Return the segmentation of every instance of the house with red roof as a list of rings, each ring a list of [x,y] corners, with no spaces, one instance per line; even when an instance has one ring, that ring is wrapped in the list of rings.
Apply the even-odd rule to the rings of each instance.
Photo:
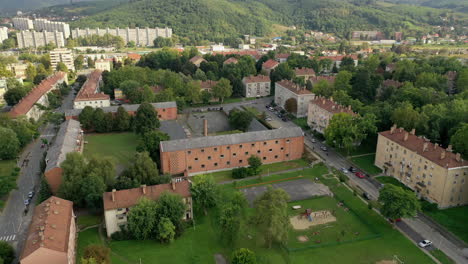
[[[100,87],[102,83],[102,71],[98,70],[94,70],[93,72],[89,74],[87,80],[83,85],[75,98],[74,103],[74,109],[82,109],[86,107],[86,106],[90,106],[94,108],[99,107],[106,107],[110,106],[110,96],[100,91]]]
[[[201,56],[197,55],[197,56],[192,57],[189,61],[193,63],[196,67],[200,67],[201,63],[206,62],[206,60]]]
[[[238,61],[235,57],[231,57],[229,58],[223,62],[223,65],[236,64],[238,63]]]
[[[272,59],[270,59],[266,61],[262,64],[262,70],[263,70],[269,75],[273,69],[274,70],[280,63]]]
[[[244,88],[244,96],[248,98],[251,97],[260,97],[269,96],[270,94],[271,81],[269,77],[269,76],[262,75],[258,75],[256,76],[247,76],[242,79],[242,81]]]
[[[303,78],[306,82],[309,78],[317,76],[314,70],[315,69],[309,68],[295,68],[294,71],[296,77]]]
[[[276,59],[279,63],[283,63],[286,62],[290,55],[291,54],[283,53],[279,53],[281,54],[276,54],[275,59],[276,57]]]
[[[330,121],[335,114],[342,113],[346,113],[352,115],[357,115],[352,110],[350,106],[343,106],[335,102],[332,97],[328,99],[324,97],[316,97],[314,100],[310,100],[308,109],[307,120],[307,124],[314,130],[320,133],[324,134],[325,129],[328,127]]]

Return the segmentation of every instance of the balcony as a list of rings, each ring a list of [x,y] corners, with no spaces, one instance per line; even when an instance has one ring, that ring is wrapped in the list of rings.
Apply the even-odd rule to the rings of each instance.
[[[391,167],[393,166],[392,163],[388,162],[385,162],[384,165]]]

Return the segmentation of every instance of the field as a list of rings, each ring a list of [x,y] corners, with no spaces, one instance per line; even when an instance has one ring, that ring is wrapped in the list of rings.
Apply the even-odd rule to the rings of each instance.
[[[375,158],[375,154],[368,154],[370,155],[365,155],[357,157],[351,158],[351,161],[358,167],[370,175],[376,175],[381,173],[382,172],[379,168],[374,165]]]
[[[429,211],[424,212],[440,224],[442,225],[450,231],[455,235],[464,241],[468,243],[468,227],[466,224],[468,221],[468,206],[463,206],[441,210]]]
[[[348,189],[331,176],[321,176],[327,172],[325,167],[319,165],[313,168],[265,177],[261,179],[250,179],[220,186],[223,192],[232,192],[243,186],[255,184],[267,184],[272,181],[291,180],[295,177],[301,176],[305,178],[315,179],[317,177],[335,193],[335,198],[327,197],[309,199],[290,203],[289,206],[300,204],[305,208],[336,210],[337,219],[328,230],[323,231],[324,225],[315,227],[323,229],[318,236],[323,242],[316,248],[303,247],[299,250],[294,250],[299,243],[293,240],[300,233],[312,233],[312,229],[299,232],[291,229],[288,249],[274,246],[270,249],[266,248],[256,228],[248,223],[247,219],[242,223],[237,244],[231,247],[224,247],[219,238],[222,234],[217,225],[215,210],[209,211],[208,215],[196,214],[194,225],[187,228],[182,236],[169,245],[163,245],[153,241],[112,241],[107,244],[111,248],[113,263],[161,263],[157,260],[165,259],[165,263],[215,263],[213,255],[218,253],[230,257],[232,250],[241,247],[245,247],[254,251],[264,263],[278,264],[283,263],[305,264],[314,263],[375,263],[381,260],[391,260],[395,254],[406,263],[433,263],[432,260],[396,230],[374,211],[368,209],[366,204]],[[103,243],[99,238],[97,227],[80,233],[78,247],[79,255],[87,244],[96,243]],[[350,212],[340,211],[344,208],[337,208],[337,200],[343,200]],[[380,234],[380,237],[358,240],[372,234]],[[314,239],[307,246],[317,247]],[[249,208],[248,214],[255,213],[254,208]],[[290,210],[291,216],[298,212]]]
[[[133,157],[136,152],[136,147],[138,138],[136,134],[130,133],[114,133],[110,134],[86,134],[85,137],[86,144],[84,150],[84,154],[86,157],[90,157],[94,156],[99,157],[107,157],[111,159],[115,165],[122,165],[127,166],[130,164]]]

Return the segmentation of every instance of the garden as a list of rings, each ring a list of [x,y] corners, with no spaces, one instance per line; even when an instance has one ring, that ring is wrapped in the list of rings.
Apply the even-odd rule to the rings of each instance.
[[[94,156],[99,157],[107,157],[111,159],[115,165],[120,165],[129,166],[136,152],[136,148],[138,139],[137,135],[133,133],[106,133],[104,134],[86,134],[85,137],[86,144],[84,150],[84,155],[89,158]]]

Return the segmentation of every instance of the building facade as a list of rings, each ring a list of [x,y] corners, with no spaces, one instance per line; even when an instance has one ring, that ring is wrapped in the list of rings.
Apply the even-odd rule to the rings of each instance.
[[[56,68],[58,63],[60,62],[64,63],[66,67],[70,70],[74,71],[75,70],[74,63],[74,59],[73,54],[71,50],[66,48],[57,48],[51,51],[50,52],[50,57],[51,65],[55,70]]]
[[[0,42],[1,44],[4,40],[8,39],[8,28],[4,27],[0,27]]]
[[[33,22],[31,19],[24,17],[13,17],[12,20],[14,28],[20,30],[32,30],[34,27]]]
[[[171,101],[173,102],[169,102],[151,103],[151,104],[155,109],[160,120],[177,120],[177,105],[175,101]],[[79,115],[83,109],[74,109],[70,110],[65,110],[65,119],[68,120],[73,119],[78,120]],[[140,105],[138,104],[123,104],[122,107],[126,110],[129,115],[134,116]],[[113,113],[113,114],[117,113],[119,106],[110,106],[108,107],[99,107],[106,113]]]
[[[462,159],[460,153],[453,153],[451,146],[446,149],[422,137],[416,136],[414,128],[410,133],[404,130],[405,129],[394,126],[388,131],[380,132],[378,136],[378,140],[376,152],[375,165],[383,170],[385,174],[395,178],[408,187],[416,192],[418,196],[427,200],[438,204],[439,208],[446,208],[468,204],[468,162]]]
[[[23,80],[27,78],[26,72],[28,65],[29,64],[21,63],[16,63],[14,64],[8,64],[6,68],[14,74],[15,78],[19,78],[23,79]]]
[[[315,71],[311,68],[294,68],[295,76],[299,78],[303,78],[306,81],[310,79],[311,77],[315,77],[316,75]]]
[[[244,96],[247,97],[260,97],[269,96],[270,94],[271,88],[271,81],[269,77],[270,76],[259,75],[257,76],[248,76],[243,78],[242,81],[244,88]]]
[[[195,138],[165,141],[160,143],[160,150],[161,168],[163,173],[192,175],[196,174],[230,169],[248,166],[248,158],[253,155],[260,157],[263,164],[281,162],[298,159],[302,157],[304,145],[304,138],[302,130],[298,127],[292,128],[286,128],[284,127],[279,129],[259,131],[227,135],[213,136],[207,136]]]
[[[63,22],[51,21],[50,21],[46,19],[35,19],[33,22],[33,26],[36,31],[46,31],[53,32],[55,31],[62,32],[64,36],[64,38],[69,38],[70,36],[70,28],[69,24]]]
[[[82,152],[84,141],[83,132],[78,121],[74,120],[66,120],[61,126],[51,147],[48,149],[46,159],[46,167],[44,173],[46,179],[52,192],[56,194],[62,182],[62,169],[60,166],[65,159],[67,154],[73,152]]]
[[[44,112],[43,107],[48,107],[49,105],[48,97],[47,96],[51,91],[59,89],[59,85],[63,83],[67,83],[67,74],[63,72],[56,72],[55,74],[43,80],[39,85],[34,88],[24,97],[10,110],[9,115],[13,118],[20,116],[25,116],[29,119],[33,119],[37,121],[41,117]]]
[[[93,35],[97,35],[102,36],[108,34],[121,37],[126,44],[131,41],[135,42],[136,45],[141,46],[154,46],[154,41],[157,37],[172,38],[172,28],[141,28],[141,29],[137,27],[133,29],[127,28],[122,29],[118,28],[110,29],[111,28],[102,29],[98,28],[92,29],[87,28],[85,29],[81,29],[77,28],[72,30],[72,38],[85,37]]]
[[[65,40],[63,32],[55,31],[52,32],[46,31],[39,32],[35,31],[24,30],[17,33],[18,46],[20,49],[25,48],[36,48],[45,46],[50,43],[54,45],[59,48],[64,47],[65,45]]]
[[[87,80],[83,85],[75,98],[74,103],[74,109],[82,109],[88,106],[95,108],[110,107],[110,99],[109,95],[100,92],[100,87],[102,83],[102,72],[99,70],[95,70],[89,74]]]
[[[111,62],[109,60],[99,59],[95,61],[95,69],[102,71],[111,71]]]
[[[283,80],[275,83],[275,103],[284,109],[286,109],[286,102],[289,100],[295,100],[297,107],[297,111],[293,112],[293,114],[298,117],[303,117],[307,115],[309,101],[314,99],[315,95],[305,88],[287,80]]]
[[[76,233],[75,216],[73,210],[73,202],[53,196],[36,206],[34,211],[24,247],[20,256],[20,264],[75,264]]]
[[[107,235],[109,237],[114,233],[120,231],[122,227],[127,225],[127,216],[132,207],[136,205],[140,199],[145,198],[155,201],[165,192],[176,194],[181,196],[186,206],[186,210],[183,216],[183,220],[188,220],[193,218],[192,199],[190,191],[190,182],[186,180],[174,181],[170,182],[172,183],[149,186],[143,185],[138,188],[128,189],[116,191],[115,189],[110,192],[103,193],[103,199],[105,220]]]
[[[353,115],[357,115],[352,111],[350,106],[346,107],[339,104],[333,101],[333,98],[328,99],[323,97],[316,97],[314,100],[310,100],[308,109],[307,120],[307,124],[314,130],[322,134],[324,134],[325,129],[328,127],[330,121],[335,114],[342,113],[347,113]]]

